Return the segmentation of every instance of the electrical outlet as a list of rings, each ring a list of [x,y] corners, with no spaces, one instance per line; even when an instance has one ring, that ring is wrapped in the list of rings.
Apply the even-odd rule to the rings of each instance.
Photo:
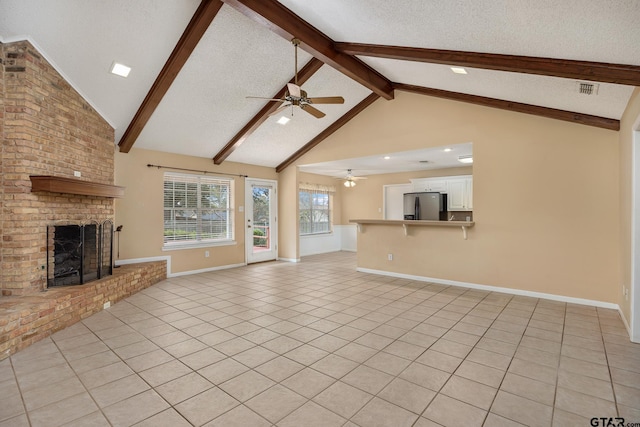
[[[208,258],[210,256],[210,252],[209,251],[205,251],[205,258]]]
[[[74,171],[74,177],[81,177],[81,172],[79,171]]]
[[[103,309],[106,309],[110,307],[111,305],[110,301],[108,301],[103,304]]]
[[[388,256],[388,261],[392,261],[393,259],[393,254],[389,253]]]

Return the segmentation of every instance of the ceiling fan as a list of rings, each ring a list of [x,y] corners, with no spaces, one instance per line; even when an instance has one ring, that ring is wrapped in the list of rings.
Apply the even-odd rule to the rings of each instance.
[[[345,177],[339,178],[335,178],[338,179],[344,180],[343,186],[348,187],[348,188],[353,187],[357,184],[356,183],[355,181],[364,179],[368,179],[365,177],[357,176],[353,176],[352,169],[348,169],[347,171],[347,175]]]
[[[260,99],[264,99],[286,103],[269,115],[275,115],[290,107],[298,106],[304,111],[317,118],[322,118],[326,114],[312,106],[312,104],[344,104],[344,98],[340,96],[320,97],[309,98],[307,93],[297,84],[298,80],[298,75],[297,71],[298,67],[297,50],[301,40],[294,38],[291,43],[295,46],[295,72],[294,83],[287,83],[287,91],[284,97],[280,99],[257,97],[249,96],[246,98]]]

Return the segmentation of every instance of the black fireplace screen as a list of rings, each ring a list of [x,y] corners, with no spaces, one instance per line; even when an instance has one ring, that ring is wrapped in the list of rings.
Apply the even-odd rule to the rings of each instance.
[[[96,223],[82,224],[54,225],[47,227],[47,287],[83,284],[112,274],[113,246],[113,223],[108,220],[100,224]]]

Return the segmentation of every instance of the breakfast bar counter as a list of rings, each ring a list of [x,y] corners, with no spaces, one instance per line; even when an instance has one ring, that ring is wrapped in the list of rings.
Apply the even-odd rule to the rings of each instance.
[[[463,238],[467,240],[467,229],[472,227],[476,224],[472,221],[446,221],[424,220],[391,220],[369,219],[353,219],[348,222],[357,224],[358,232],[363,233],[365,225],[397,225],[402,226],[405,236],[409,236],[409,227],[461,227],[463,234]]]

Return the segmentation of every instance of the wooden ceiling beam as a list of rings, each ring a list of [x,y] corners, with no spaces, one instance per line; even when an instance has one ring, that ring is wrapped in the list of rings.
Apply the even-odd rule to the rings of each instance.
[[[283,105],[283,102],[273,101],[268,101],[264,107],[218,152],[213,158],[214,164],[219,165],[236,149],[263,123],[264,123],[275,110]],[[313,57],[298,73],[298,77],[297,81],[299,85],[303,84],[316,72],[324,65],[323,62]],[[271,98],[276,99],[281,99],[285,97],[287,90],[286,85]],[[295,76],[288,82],[295,83]]]
[[[223,0],[225,4],[231,6],[251,19],[267,27],[287,40],[297,38],[301,41],[300,48],[351,78],[387,100],[393,99],[393,88],[389,80],[357,58],[337,51],[334,47],[334,41],[291,11],[276,0]]]
[[[640,66],[561,59],[469,52],[408,47],[376,45],[355,43],[335,43],[335,48],[339,51],[346,54],[431,63],[521,73],[567,78],[635,86],[640,86]]]
[[[620,127],[619,120],[585,114],[520,103],[485,97],[454,92],[398,83],[393,83],[394,89],[425,95],[480,105],[488,107],[497,108],[522,113],[571,122],[610,130],[619,131]]]
[[[118,144],[121,152],[128,153],[144,128],[148,121],[202,37],[207,30],[223,4],[220,0],[202,0],[200,4],[149,91],[133,118]]]
[[[321,142],[339,129],[365,109],[381,96],[376,93],[372,93],[366,98],[342,116],[310,141],[294,153],[288,158],[276,167],[276,171],[278,174]]]

